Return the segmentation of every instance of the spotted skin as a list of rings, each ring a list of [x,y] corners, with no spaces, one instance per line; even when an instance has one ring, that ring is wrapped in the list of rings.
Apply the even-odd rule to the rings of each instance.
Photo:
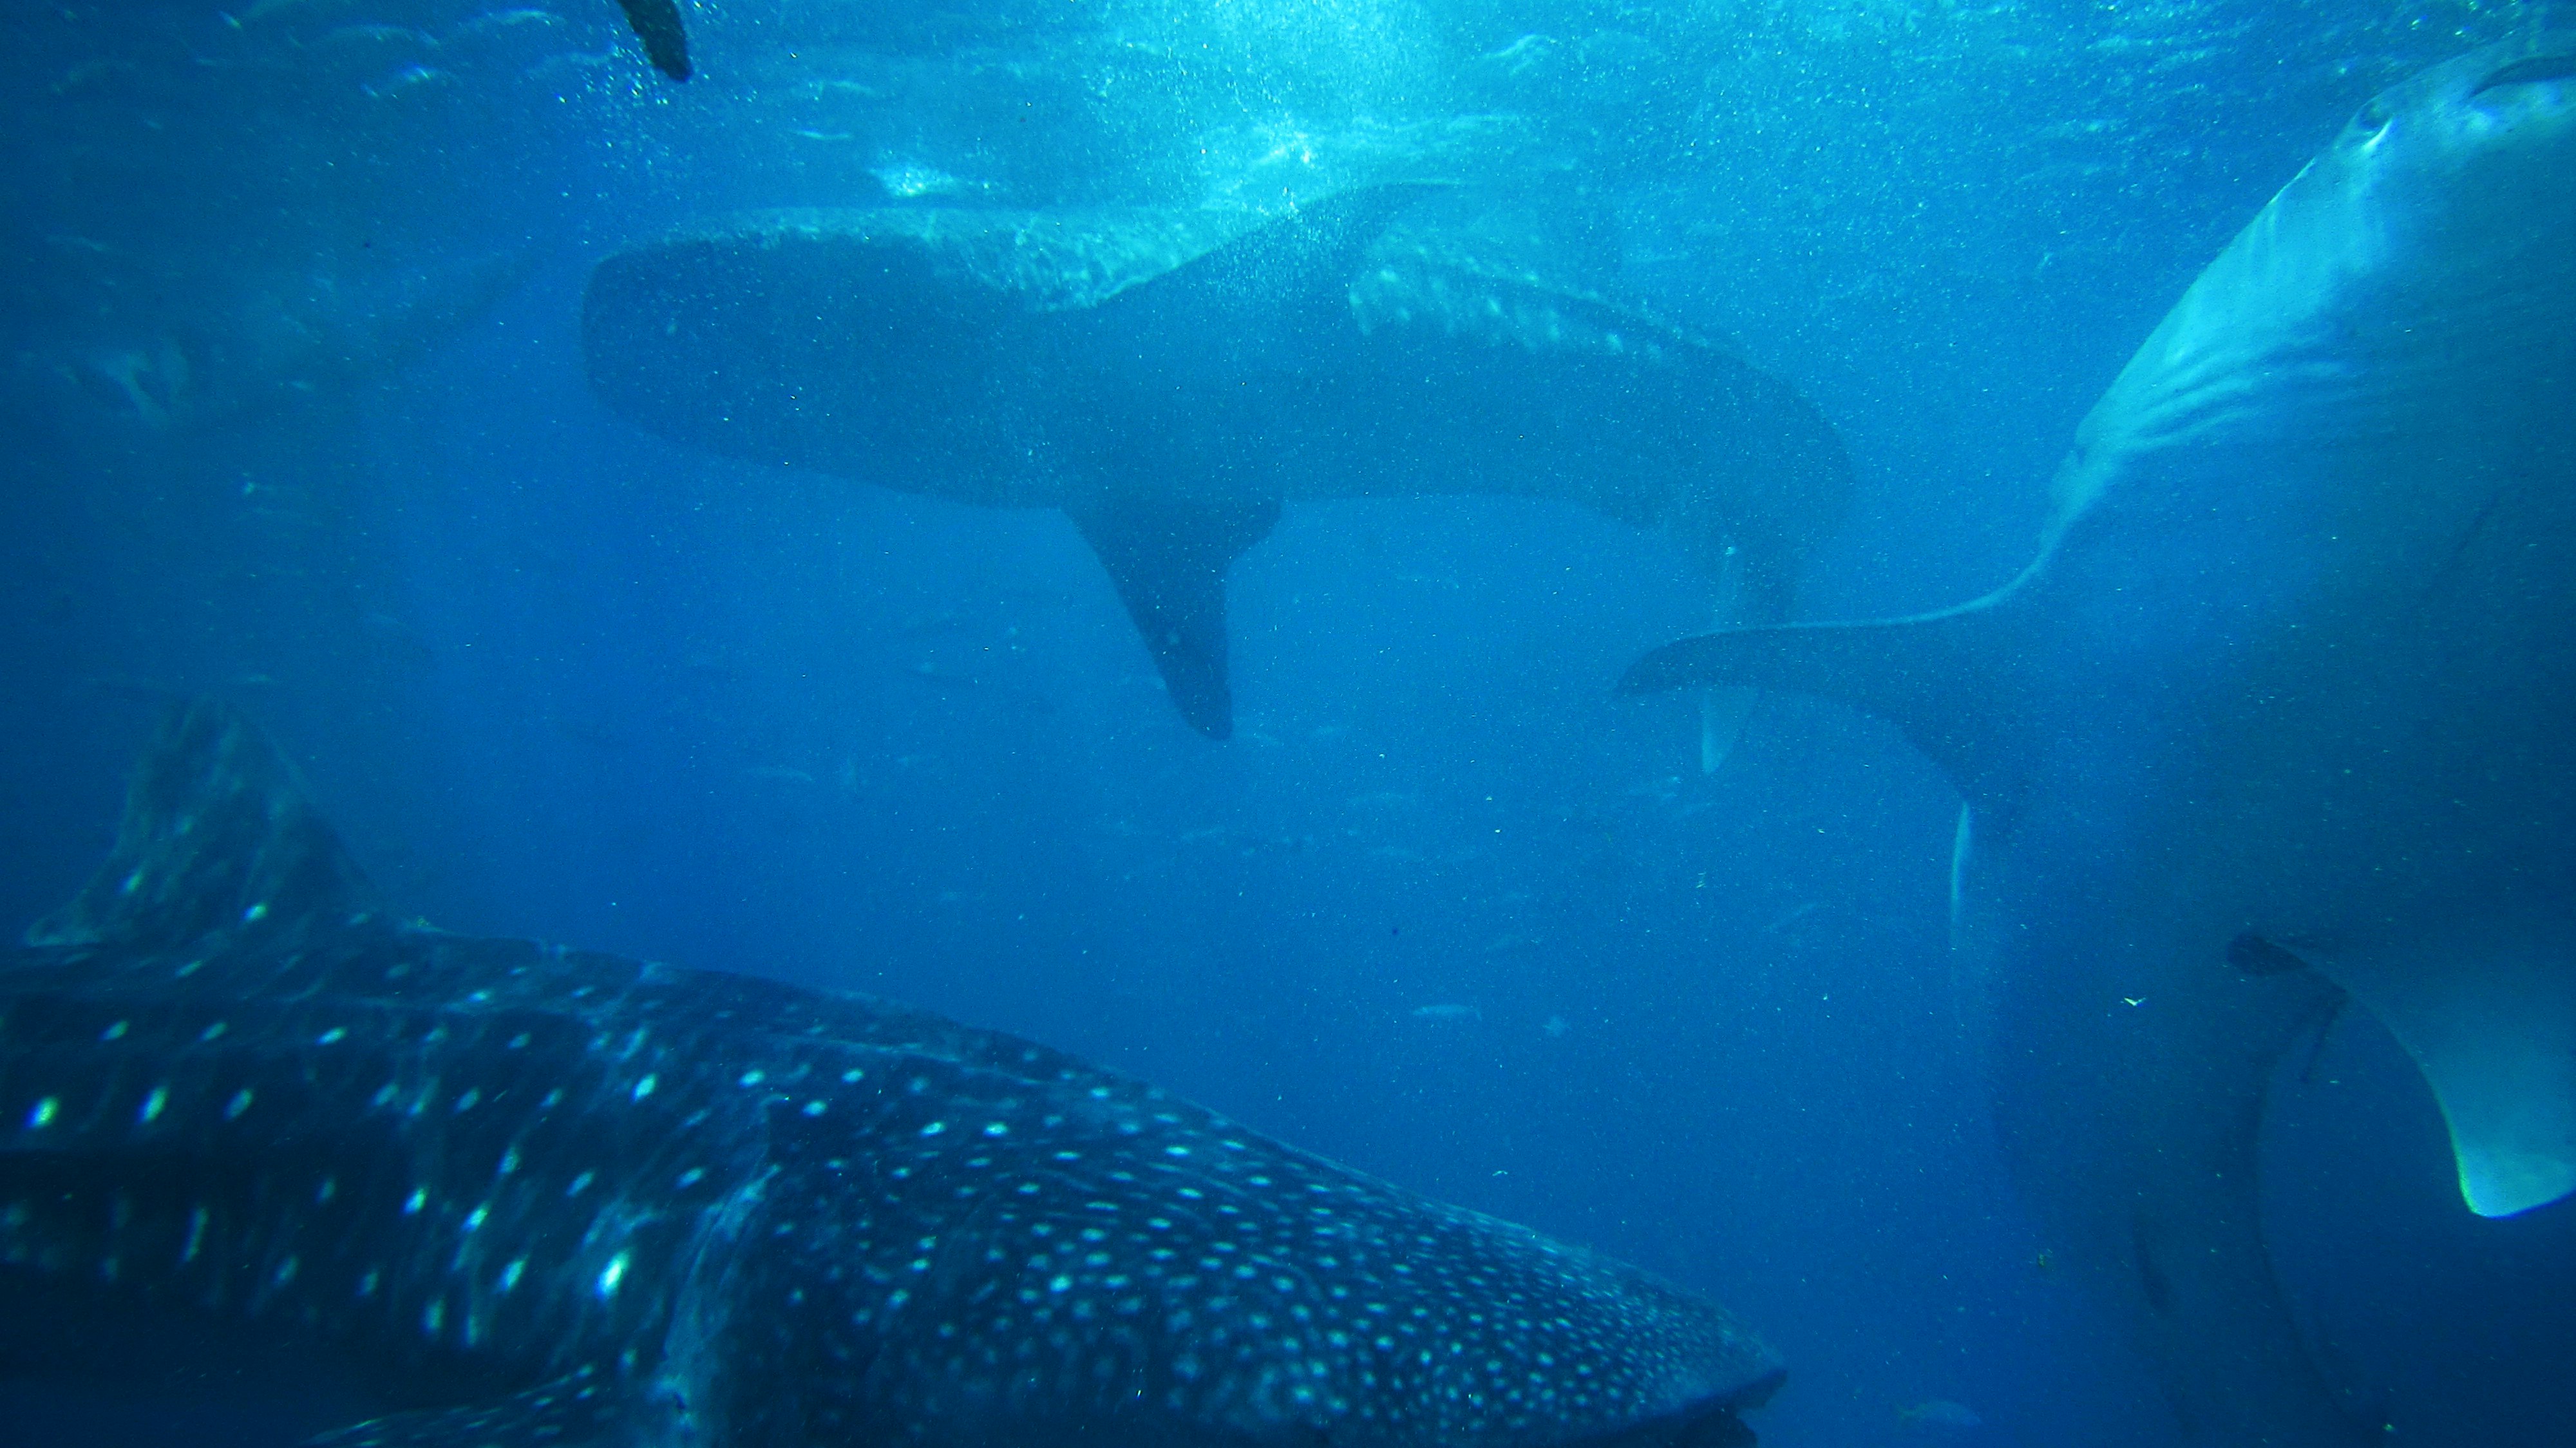
[[[327,1436],[331,1444],[1057,1444],[1702,1445],[1750,1441],[1735,1413],[1766,1398],[1781,1376],[1771,1351],[1720,1310],[1626,1267],[1337,1167],[1049,1049],[860,997],[401,924],[382,913],[262,738],[229,710],[200,703],[173,722],[136,784],[117,854],[87,893],[0,962],[0,1312],[29,1284],[200,1314],[211,1330],[333,1343],[380,1384],[392,1415]]]

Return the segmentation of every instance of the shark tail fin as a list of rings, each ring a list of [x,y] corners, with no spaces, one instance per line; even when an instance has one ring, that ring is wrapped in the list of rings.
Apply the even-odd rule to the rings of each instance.
[[[1692,686],[1731,686],[1837,698],[1894,723],[1916,747],[1943,769],[1959,792],[1987,817],[2010,820],[2020,792],[2021,747],[2012,730],[2020,712],[2010,706],[2014,691],[1998,652],[1985,641],[2006,606],[2001,595],[1941,613],[1878,621],[1739,627],[1681,640],[1650,652],[1632,665],[1617,687],[1622,694],[1642,694]]]
[[[1282,511],[1278,499],[1191,501],[1164,498],[1116,500],[1067,510],[1103,563],[1150,651],[1176,705],[1191,726],[1212,739],[1227,739],[1232,731],[1225,574],[1233,560],[1271,532]]]
[[[306,798],[289,761],[265,733],[234,705],[203,698],[173,707],[130,784],[117,841],[106,863],[75,899],[27,931],[29,945],[121,944],[148,948],[182,944],[214,934],[283,931],[317,919],[337,920],[374,909],[374,893],[330,826]]]

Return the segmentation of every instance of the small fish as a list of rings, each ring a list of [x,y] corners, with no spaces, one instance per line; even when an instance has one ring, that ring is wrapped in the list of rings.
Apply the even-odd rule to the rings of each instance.
[[[1897,1416],[1900,1422],[1911,1428],[1962,1432],[1983,1426],[1983,1419],[1965,1404],[1945,1399],[1932,1399],[1898,1410]]]
[[[237,18],[236,25],[255,24],[273,19],[293,17],[307,11],[334,4],[337,0],[256,0]]]
[[[1481,1021],[1481,1011],[1473,1005],[1454,1003],[1437,1003],[1414,1008],[1409,1014],[1411,1018],[1424,1021],[1448,1022],[1465,1021]]]
[[[870,172],[891,196],[903,199],[974,193],[987,188],[931,166],[910,160],[890,160],[871,168]]]
[[[550,28],[559,26],[563,23],[560,17],[549,11],[535,8],[516,8],[486,13],[458,26],[458,33],[484,34],[533,25]]]
[[[381,23],[342,25],[323,36],[322,44],[330,46],[359,45],[400,45],[434,49],[439,45],[434,37],[417,29]]]
[[[1778,934],[1810,916],[1820,907],[1820,902],[1810,901],[1799,904],[1779,916],[1763,927],[1766,934]]]
[[[365,94],[378,99],[388,99],[451,81],[455,78],[451,72],[422,64],[411,64],[398,69],[389,75],[361,87]]]

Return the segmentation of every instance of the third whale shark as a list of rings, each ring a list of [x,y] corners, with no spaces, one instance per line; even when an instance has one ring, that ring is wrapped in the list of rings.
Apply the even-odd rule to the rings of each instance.
[[[2227,1444],[2320,1445],[2378,1441],[2331,1393],[2271,1272],[2257,1191],[2262,1103],[2276,1061],[2348,997],[2379,1019],[2419,1066],[2447,1123],[2462,1200],[2485,1217],[2526,1213],[2576,1189],[2576,596],[2576,35],[2516,40],[2439,66],[2374,98],[2200,275],[2077,429],[2037,560],[1998,592],[1914,619],[1731,631],[1671,645],[1637,664],[1627,688],[1732,682],[1840,695],[1886,716],[1946,770],[1966,801],[1954,874],[1958,934],[1996,973],[1996,1112],[2020,1179],[2069,1263],[2109,1289],[2186,1419]]]

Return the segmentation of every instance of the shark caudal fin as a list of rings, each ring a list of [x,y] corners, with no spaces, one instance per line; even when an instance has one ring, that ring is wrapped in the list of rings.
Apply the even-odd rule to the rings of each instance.
[[[1067,510],[1108,572],[1167,685],[1172,701],[1192,727],[1212,739],[1228,739],[1232,731],[1225,573],[1234,559],[1271,532],[1281,512],[1278,500],[1199,501],[1164,498],[1118,498]]]
[[[1998,594],[1946,612],[1880,621],[1796,624],[1737,628],[1681,640],[1652,651],[1632,665],[1617,687],[1623,695],[1659,692],[1690,686],[1784,691],[1838,699],[1889,721],[1947,774],[1953,784],[1982,814],[2009,821],[2020,792],[2022,770],[2015,682],[1991,636],[2007,628],[2014,606],[2008,594]]]
[[[317,918],[339,919],[374,909],[373,892],[333,831],[305,797],[290,764],[268,737],[238,708],[209,698],[174,707],[129,785],[117,841],[106,863],[74,900],[27,931],[28,944],[43,946],[111,944],[146,948],[175,945],[222,932],[284,930]]]

